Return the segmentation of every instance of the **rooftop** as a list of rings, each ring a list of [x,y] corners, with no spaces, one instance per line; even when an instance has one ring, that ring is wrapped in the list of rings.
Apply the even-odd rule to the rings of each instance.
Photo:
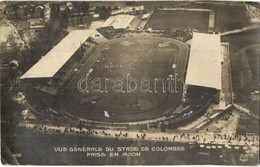
[[[21,79],[30,78],[49,78],[54,76],[58,71],[71,57],[78,49],[81,45],[81,44],[85,42],[94,31],[95,30],[76,30],[72,31],[61,41],[52,49],[44,56],[33,66],[23,75],[19,78]]]
[[[220,90],[221,90],[221,63],[223,60],[221,45],[220,36],[218,35],[213,34],[193,33],[193,38],[191,44],[191,48],[189,60],[188,65],[186,80],[186,84],[189,85],[199,86],[213,88]]]
[[[115,29],[126,29],[132,21],[134,18],[134,16],[130,15],[114,15],[116,16],[111,16],[103,23],[101,27],[113,27]]]

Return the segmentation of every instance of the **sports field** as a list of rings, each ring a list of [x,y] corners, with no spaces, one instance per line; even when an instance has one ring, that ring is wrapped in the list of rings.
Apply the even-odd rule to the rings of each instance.
[[[193,2],[186,6],[184,7],[187,8],[191,8],[210,9],[214,11],[215,11],[215,32],[223,32],[236,29],[240,29],[241,28],[249,25],[252,24],[251,21],[250,16],[245,6],[242,1],[238,2],[239,1],[233,2],[229,1],[231,2],[214,2],[216,3],[206,2],[201,3],[199,2]]]
[[[163,88],[169,88],[163,84],[163,79],[167,85],[168,75],[178,75],[178,79],[183,77],[188,56],[188,49],[186,45],[178,41],[166,38],[137,36],[138,37],[127,37],[110,40],[108,43],[101,44],[85,63],[76,75],[72,79],[65,88],[63,88],[59,97],[61,105],[65,112],[80,118],[101,121],[117,122],[138,121],[156,118],[166,114],[176,108],[181,101],[182,83],[176,84],[175,92],[171,93]],[[143,92],[148,89],[148,85],[141,87],[144,80],[150,80],[149,92]],[[79,81],[87,77],[87,81],[83,82],[79,90]],[[109,114],[109,118],[104,116],[104,110]],[[173,63],[176,66],[173,68]]]
[[[209,18],[209,11],[199,11],[179,10],[155,10],[151,17],[150,18],[146,26],[147,28],[151,28],[154,30],[163,30],[180,29],[184,29],[189,27],[192,28],[199,30],[201,32],[208,32]]]

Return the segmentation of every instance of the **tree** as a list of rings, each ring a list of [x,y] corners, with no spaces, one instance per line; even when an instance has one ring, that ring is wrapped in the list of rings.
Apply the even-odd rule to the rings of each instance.
[[[112,7],[110,6],[109,5],[107,9],[110,14],[112,11]]]
[[[98,10],[100,10],[99,13],[100,18],[103,19],[107,19],[110,15],[110,13],[108,9],[104,6],[103,6]]]
[[[113,10],[119,10],[119,7],[117,6],[115,6]]]
[[[90,7],[90,6],[88,2],[81,2],[82,4],[82,10],[85,15],[88,11]]]

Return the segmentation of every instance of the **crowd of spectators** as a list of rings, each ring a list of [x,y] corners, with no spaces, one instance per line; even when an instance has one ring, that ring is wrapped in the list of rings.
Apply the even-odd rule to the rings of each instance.
[[[194,143],[205,144],[226,145],[226,147],[230,147],[230,145],[239,146],[239,145],[244,147],[249,146],[256,146],[259,141],[259,137],[250,134],[244,135],[239,135],[235,133],[217,133],[213,134],[208,132],[202,133],[157,133],[159,134],[148,132],[137,132],[131,131],[111,130],[107,130],[89,129],[91,128],[85,129],[81,129],[71,126],[62,127],[56,126],[51,126],[38,124],[33,126],[23,126],[29,130],[34,130],[39,132],[50,133],[69,134],[85,135],[90,136],[105,137],[121,139],[128,138],[140,140],[149,140],[153,141],[155,140],[159,141],[174,142],[190,142]]]

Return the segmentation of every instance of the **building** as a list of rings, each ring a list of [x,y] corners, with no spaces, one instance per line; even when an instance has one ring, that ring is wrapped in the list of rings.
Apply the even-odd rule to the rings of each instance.
[[[27,84],[36,89],[45,92],[49,94],[55,95],[59,89],[64,83],[74,69],[72,65],[65,65],[66,63],[76,61],[71,57],[77,57],[76,51],[79,54],[79,49],[86,40],[93,34],[94,30],[74,30],[69,33],[66,37],[44,56],[34,65],[25,73],[20,77],[20,81],[24,84]]]
[[[150,13],[146,13],[148,14],[144,14],[142,17],[142,20],[148,19],[150,15]]]
[[[76,30],[72,31],[59,43],[51,50],[44,56],[33,66],[23,75],[19,78],[21,79],[32,78],[50,78],[54,76],[57,72],[71,57],[78,49],[81,45],[81,44],[85,42],[94,31],[95,30]]]
[[[29,26],[29,28],[32,29],[40,29],[44,28],[45,24],[43,19],[41,18],[37,19],[30,19],[28,20],[30,28]]]
[[[111,15],[111,16],[120,14],[124,13],[124,10],[122,9],[118,9],[120,10],[112,10]]]
[[[114,15],[116,16],[111,16],[103,23],[101,27],[103,28],[104,27],[113,27],[115,29],[126,29],[128,28],[130,24],[133,20],[135,16],[131,15]]]
[[[191,45],[190,56],[189,58],[187,71],[184,89],[183,94],[184,92],[184,98],[186,97],[186,93],[188,92],[190,88],[198,87],[202,87],[210,89],[215,90],[214,101],[218,103],[220,96],[220,92],[222,88],[222,77],[221,79],[222,71],[222,67],[223,57],[221,43],[219,35],[211,34],[195,33],[194,31]]]

